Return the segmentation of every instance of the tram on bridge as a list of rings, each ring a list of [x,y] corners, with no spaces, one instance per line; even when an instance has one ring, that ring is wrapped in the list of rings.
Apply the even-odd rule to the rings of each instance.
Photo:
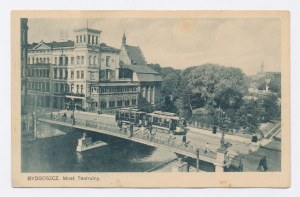
[[[187,133],[186,123],[185,119],[178,116],[174,113],[165,112],[159,111],[155,111],[151,113],[146,113],[138,109],[128,108],[122,108],[117,111],[116,116],[116,121],[120,124],[118,125],[127,124],[134,124],[135,126],[142,127],[150,128],[157,132],[170,133],[182,135]]]

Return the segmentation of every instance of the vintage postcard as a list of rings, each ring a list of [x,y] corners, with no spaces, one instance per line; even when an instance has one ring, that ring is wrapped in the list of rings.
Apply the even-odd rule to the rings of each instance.
[[[177,188],[202,187],[272,187],[283,188],[290,187],[290,39],[289,11],[13,11],[11,15],[12,55],[12,187],[111,187],[158,188],[173,187]]]

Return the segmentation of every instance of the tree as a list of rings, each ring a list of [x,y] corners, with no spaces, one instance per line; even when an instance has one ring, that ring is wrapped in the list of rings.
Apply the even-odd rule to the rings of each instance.
[[[94,98],[90,96],[88,96],[86,97],[86,101],[88,104],[88,111],[90,111],[91,107],[92,106],[90,106],[93,101],[94,103]]]
[[[214,100],[217,105],[218,106],[222,109],[224,110],[231,109],[229,108],[236,110],[241,106],[242,102],[242,97],[243,97],[242,93],[238,91],[231,88],[226,89],[222,90],[219,94],[215,96]]]

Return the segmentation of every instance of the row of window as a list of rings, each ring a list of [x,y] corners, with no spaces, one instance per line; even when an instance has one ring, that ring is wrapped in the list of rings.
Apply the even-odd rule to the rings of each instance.
[[[131,99],[133,100],[126,99],[128,100],[109,101],[108,103],[104,101],[100,102],[100,108],[102,109],[111,108],[118,107],[131,106],[135,106],[137,104],[137,100],[135,99]],[[96,101],[95,106],[98,107],[98,103]],[[131,104],[130,102],[131,100]]]
[[[27,72],[27,76],[30,77],[40,77],[49,78],[50,76],[50,70],[48,69],[28,69]]]
[[[56,69],[56,68],[53,70],[54,74],[53,78],[56,79],[67,79],[68,77],[68,70],[66,69]]]
[[[42,58],[43,57],[39,58],[35,57],[37,58],[31,57],[33,58],[28,57],[30,58],[27,58],[27,64],[50,64],[50,58],[44,58],[46,57]]]
[[[77,70],[76,73],[76,78],[78,79],[82,78],[80,79],[84,79],[84,71],[81,71]],[[73,79],[74,77],[74,72],[72,69],[70,78]]]
[[[77,35],[76,38],[76,43],[82,43],[95,44],[99,44],[99,36],[96,36],[88,34],[87,36],[85,35]]]
[[[29,81],[28,83],[27,81],[27,89],[30,90],[41,91],[46,92],[50,92],[50,86],[49,82],[33,82]]]
[[[137,90],[137,88],[135,87],[115,87],[111,88],[109,87],[107,88],[100,88],[100,93],[118,93],[125,92],[123,93],[130,92],[136,92]],[[92,87],[92,93],[99,93],[99,87]]]

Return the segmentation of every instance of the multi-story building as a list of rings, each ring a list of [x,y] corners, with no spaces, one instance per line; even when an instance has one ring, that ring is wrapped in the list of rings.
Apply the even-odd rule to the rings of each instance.
[[[53,42],[47,43],[43,41],[27,45],[27,75],[28,103],[30,108],[39,107],[62,109],[67,108],[71,105],[75,104],[77,108],[91,109],[95,110],[102,109],[111,109],[125,107],[137,107],[142,99],[153,105],[157,105],[160,101],[160,88],[161,78],[157,73],[146,66],[146,62],[140,48],[126,45],[126,38],[123,34],[123,42],[121,50],[102,43],[100,45],[100,37],[101,31],[88,28],[83,28],[74,30],[74,41]],[[123,54],[125,51],[127,56],[126,62]],[[139,50],[139,52],[134,54],[135,50]],[[142,64],[138,66],[137,62]]]

